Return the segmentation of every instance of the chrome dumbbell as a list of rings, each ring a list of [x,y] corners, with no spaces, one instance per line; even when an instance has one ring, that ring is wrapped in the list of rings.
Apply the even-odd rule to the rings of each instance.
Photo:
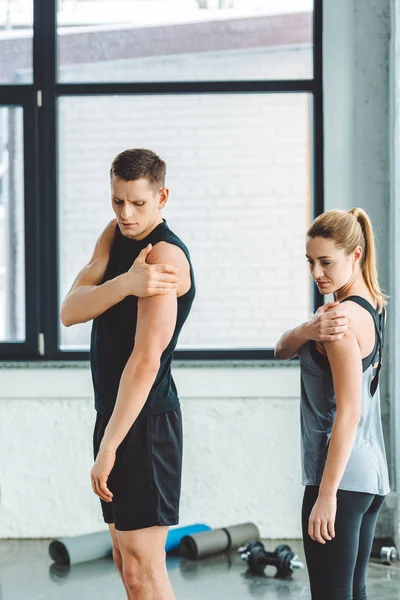
[[[390,565],[396,562],[398,558],[398,554],[397,549],[393,546],[382,546],[373,549],[371,553],[371,558],[379,560],[382,564],[386,565]]]

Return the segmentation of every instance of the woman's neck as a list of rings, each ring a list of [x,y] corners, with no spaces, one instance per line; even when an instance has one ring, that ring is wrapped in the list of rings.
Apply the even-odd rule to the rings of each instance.
[[[345,286],[334,293],[335,300],[340,301],[344,299],[349,296],[356,295],[366,298],[374,307],[376,304],[376,299],[373,297],[366,284],[363,277],[361,277],[352,282],[349,286]]]

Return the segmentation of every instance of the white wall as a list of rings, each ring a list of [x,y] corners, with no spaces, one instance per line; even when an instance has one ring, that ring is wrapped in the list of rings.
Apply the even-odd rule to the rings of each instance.
[[[298,415],[299,377],[297,366],[238,368],[222,368],[216,365],[212,368],[175,368],[185,419],[185,458],[182,505],[182,524],[204,519],[213,526],[250,519],[258,523],[263,535],[270,537],[300,537],[299,515],[301,496]],[[91,493],[88,475],[91,464],[90,436],[94,417],[89,373],[86,367],[77,368],[0,370],[0,536],[35,537],[83,533],[98,530],[102,524],[96,498]],[[376,225],[380,251],[380,272],[384,285],[389,279],[388,266],[389,147],[388,92],[389,0],[353,0],[351,12],[347,0],[325,1],[325,40],[328,50],[325,57],[326,191],[327,208],[363,206],[370,212]],[[389,433],[393,404],[387,386],[389,359],[385,366],[383,407],[388,449],[391,457],[393,440]],[[380,533],[390,531],[391,524],[385,512]],[[342,43],[350,50],[335,54]],[[337,45],[339,29],[343,38]],[[339,28],[346,22],[346,31]]]
[[[174,374],[181,397],[184,420],[185,442],[181,523],[205,522],[215,527],[254,520],[265,537],[300,537],[300,511],[301,497],[299,445],[299,374],[297,366],[273,367],[191,367],[187,366],[174,367]],[[98,500],[91,490],[89,474],[92,463],[91,437],[94,420],[90,372],[86,366],[74,369],[59,368],[6,369],[1,372],[2,382],[0,394],[0,537],[49,537],[85,533],[104,529]]]
[[[389,114],[390,96],[389,87],[389,56],[391,23],[390,14],[391,0],[336,0],[332,2],[324,0],[324,50],[325,172],[325,204],[327,209],[338,208],[348,210],[354,206],[360,206],[366,210],[372,219],[377,244],[379,279],[387,293],[393,297],[393,292],[389,265],[395,251],[391,245],[390,232],[390,212],[396,198],[390,195],[390,135]],[[388,308],[387,340],[381,382],[382,411],[386,445],[390,469],[392,487],[395,488],[394,455],[394,432],[392,425],[394,414],[394,398],[389,388],[389,382],[394,365],[392,355],[394,351],[393,322],[395,306],[392,301]],[[381,514],[377,533],[382,536],[393,534],[394,504],[395,498],[393,493]]]
[[[394,472],[393,479],[397,489],[400,489],[400,367],[399,363],[400,355],[400,338],[398,334],[400,323],[400,306],[399,302],[400,286],[400,275],[398,259],[400,248],[399,240],[400,230],[400,172],[399,168],[400,152],[400,4],[399,0],[395,0],[392,4],[392,26],[391,69],[390,121],[391,141],[391,205],[390,209],[391,225],[390,229],[392,250],[389,256],[389,261],[391,280],[391,290],[394,301],[395,311],[392,321],[392,330],[390,362],[391,370],[390,386],[392,415],[391,424],[391,433],[393,441],[393,454]],[[394,512],[394,533],[398,549],[400,546],[400,509],[399,494],[397,494],[397,506]]]

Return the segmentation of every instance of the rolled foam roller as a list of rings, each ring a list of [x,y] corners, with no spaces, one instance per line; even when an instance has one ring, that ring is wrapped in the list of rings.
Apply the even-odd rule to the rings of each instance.
[[[166,543],[165,550],[166,552],[170,552],[179,546],[182,539],[183,538],[190,535],[211,530],[210,526],[203,524],[196,524],[188,526],[172,529],[169,531]]]
[[[184,557],[190,559],[197,559],[226,551],[229,547],[229,538],[227,532],[221,529],[216,529],[214,530],[206,531],[183,537],[180,543],[180,554]]]
[[[229,540],[229,549],[236,549],[240,546],[251,541],[256,541],[260,539],[260,533],[256,525],[251,522],[222,528],[227,533]]]
[[[59,564],[68,564],[72,565],[105,557],[111,555],[112,551],[112,542],[110,533],[107,531],[54,540],[50,543],[49,550],[49,554],[54,561]]]

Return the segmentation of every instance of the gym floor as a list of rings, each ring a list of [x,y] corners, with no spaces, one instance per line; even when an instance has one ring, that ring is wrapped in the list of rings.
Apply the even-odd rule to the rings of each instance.
[[[120,600],[126,598],[117,573],[111,559],[104,559],[74,566],[70,568],[56,567],[48,556],[48,541],[0,540],[0,600],[72,600]],[[261,598],[265,600],[301,600],[310,598],[305,570],[296,573],[291,580],[282,581],[274,579],[274,569],[268,567],[265,577],[253,577],[246,575],[246,567],[236,552],[229,555],[222,555],[196,562],[188,561],[173,557],[168,557],[168,566],[173,586],[178,600],[244,600],[252,598]],[[400,600],[400,566],[387,567],[371,563],[368,572],[369,598],[376,600]],[[301,542],[285,541],[303,559]],[[280,541],[264,542],[266,549],[274,549]]]

